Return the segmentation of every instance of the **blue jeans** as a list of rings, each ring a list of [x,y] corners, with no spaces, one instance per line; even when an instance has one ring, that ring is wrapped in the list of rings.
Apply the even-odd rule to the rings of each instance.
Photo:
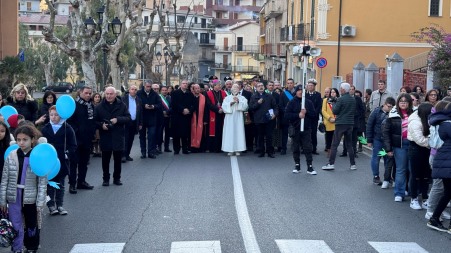
[[[402,147],[395,147],[393,148],[396,167],[396,173],[395,182],[394,195],[397,196],[405,197],[406,183],[406,175],[408,170],[409,172],[410,163],[408,158],[409,140],[405,139],[403,140],[402,141]]]
[[[148,127],[143,126],[141,130],[139,130],[139,135],[141,151],[141,154],[145,155],[146,153],[146,139],[147,141],[147,153],[150,154],[156,154],[157,138],[157,127],[155,126],[146,126]]]
[[[382,157],[378,156],[379,151],[381,151],[383,147],[383,142],[379,140],[374,139],[373,142],[373,146],[371,163],[371,167],[373,175],[374,176],[379,176],[379,172],[380,158]],[[385,166],[387,163],[387,157],[385,156],[383,157],[384,161]]]

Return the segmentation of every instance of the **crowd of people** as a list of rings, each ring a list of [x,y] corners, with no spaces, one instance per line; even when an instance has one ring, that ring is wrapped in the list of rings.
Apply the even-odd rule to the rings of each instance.
[[[155,159],[164,152],[171,152],[175,155],[195,153],[225,153],[230,156],[254,153],[257,158],[282,156],[291,150],[294,163],[293,173],[301,173],[301,154],[305,155],[306,173],[317,176],[313,163],[314,155],[319,155],[318,129],[324,133],[325,145],[324,150],[329,162],[321,168],[326,171],[335,169],[336,156],[349,157],[351,170],[357,170],[356,160],[365,145],[372,150],[371,164],[372,182],[384,189],[394,187],[394,201],[401,202],[410,195],[410,208],[417,210],[427,209],[425,216],[428,220],[428,226],[437,230],[451,233],[450,228],[446,229],[441,223],[442,219],[450,219],[450,214],[445,209],[451,198],[451,164],[447,158],[451,153],[451,88],[442,100],[440,90],[432,89],[424,93],[422,87],[414,87],[413,92],[407,87],[403,87],[397,97],[387,91],[385,82],[380,79],[377,90],[361,92],[348,83],[341,83],[339,88],[325,88],[323,97],[316,89],[317,82],[313,79],[308,80],[305,87],[301,84],[296,85],[292,78],[287,79],[283,88],[278,81],[264,83],[255,78],[248,82],[225,78],[223,84],[217,77],[212,77],[209,83],[193,83],[183,80],[178,87],[168,87],[147,81],[139,87],[131,84],[124,94],[109,85],[101,93],[94,93],[91,87],[85,86],[78,91],[75,100],[75,113],[66,120],[60,117],[56,108],[57,96],[50,90],[44,94],[40,107],[30,95],[25,85],[19,84],[14,87],[6,100],[1,99],[1,106],[10,105],[18,111],[7,119],[0,118],[0,156],[2,163],[0,194],[0,209],[8,214],[19,234],[12,246],[13,252],[20,252],[25,247],[32,253],[39,245],[40,212],[46,204],[51,215],[65,215],[69,212],[63,207],[66,176],[69,176],[69,194],[76,194],[78,190],[93,190],[93,186],[86,181],[90,156],[102,158],[103,186],[110,186],[110,161],[113,156],[113,184],[122,186],[121,175],[122,163],[134,161],[131,152],[135,135],[139,135],[140,159]],[[60,188],[47,187],[46,177],[37,177],[30,168],[29,161],[31,150],[40,142],[47,142],[53,145],[57,151],[61,166],[60,173],[52,180],[59,184]],[[12,142],[16,141],[20,148],[3,159],[4,154]],[[380,158],[384,159],[383,180],[380,179]],[[343,140],[343,151],[338,155],[338,148]],[[287,149],[289,136],[291,140],[291,149]],[[48,194],[49,201],[44,200]]]

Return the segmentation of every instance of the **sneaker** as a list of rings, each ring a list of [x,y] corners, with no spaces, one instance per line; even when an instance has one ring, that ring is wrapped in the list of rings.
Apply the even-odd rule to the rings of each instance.
[[[351,165],[350,168],[350,170],[356,170],[357,169],[356,165]]]
[[[230,152],[229,151],[228,156],[233,156],[233,154],[234,153]]]
[[[402,202],[403,200],[404,199],[400,196],[395,196],[395,197],[394,201],[397,202]]]
[[[390,184],[390,182],[388,181],[383,181],[382,184],[381,188],[384,189],[388,189]]]
[[[317,173],[312,166],[309,166],[307,170],[307,173],[311,175],[317,175]]]
[[[451,216],[449,212],[445,211],[443,211],[441,217],[443,217],[445,219],[450,220],[451,218]]]
[[[442,232],[447,232],[447,230],[439,220],[439,219],[432,217],[431,217],[427,224],[427,226],[435,230]]]
[[[334,164],[326,164],[328,165],[322,166],[322,170],[334,170]]]
[[[431,212],[426,212],[425,217],[425,219],[429,220],[432,216],[434,214]],[[441,223],[443,221],[443,217],[441,215],[440,219]]]
[[[422,208],[420,204],[419,203],[418,198],[413,198],[415,199],[411,199],[410,208],[411,208],[415,210],[421,210]]]
[[[297,174],[300,173],[300,165],[296,164],[292,172],[293,173]]]
[[[380,177],[378,176],[374,176],[373,179],[373,183],[377,185],[380,185],[381,183]]]
[[[423,200],[421,207],[424,209],[427,209],[428,207],[428,200],[426,199],[427,200]]]
[[[60,215],[66,215],[69,213],[61,206],[57,208]]]
[[[236,157],[237,156],[240,156],[240,152],[235,152]]]
[[[49,207],[49,212],[51,216],[57,215],[58,214],[58,210],[54,207],[53,206]]]

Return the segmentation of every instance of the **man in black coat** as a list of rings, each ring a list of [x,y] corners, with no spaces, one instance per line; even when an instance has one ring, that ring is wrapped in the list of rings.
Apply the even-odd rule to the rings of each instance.
[[[125,94],[122,98],[123,103],[125,104],[131,117],[131,119],[128,124],[125,125],[125,149],[122,158],[122,162],[124,163],[127,161],[134,161],[130,156],[130,154],[134,139],[135,136],[142,127],[142,104],[141,100],[137,95],[138,89],[136,85],[130,85],[129,92]]]
[[[75,100],[76,107],[74,114],[66,121],[71,125],[75,132],[77,140],[77,146],[75,162],[70,164],[69,182],[70,186],[69,191],[72,194],[78,193],[76,189],[84,189],[92,190],[94,187],[89,184],[85,181],[88,168],[87,166],[89,161],[92,144],[92,140],[94,139],[96,127],[94,120],[94,107],[91,101],[92,88],[88,86],[85,86],[80,89],[79,94]],[[78,180],[77,177],[77,168],[78,170]],[[77,188],[75,186],[77,182]]]
[[[282,134],[281,147],[281,155],[286,154],[288,138],[288,130],[289,124],[288,120],[284,117],[285,110],[287,105],[289,101],[293,99],[295,94],[293,94],[294,90],[294,81],[292,78],[288,78],[286,82],[286,87],[282,93],[281,93],[279,101],[279,106],[280,110],[279,113],[281,121]]]
[[[307,90],[305,96],[305,98],[309,100],[313,103],[316,115],[316,120],[314,120],[310,121],[311,127],[310,125],[311,130],[312,150],[312,154],[319,155],[317,151],[317,133],[319,117],[322,110],[322,100],[321,93],[316,91],[315,92],[317,81],[314,79],[309,79],[306,86]]]
[[[147,154],[149,158],[155,159],[157,152],[157,130],[158,122],[157,118],[162,106],[161,100],[158,93],[152,90],[152,84],[146,81],[143,88],[137,92],[137,95],[140,99],[142,103],[142,127],[139,133],[140,144],[141,150],[141,159],[146,158],[146,138],[147,140]]]
[[[122,185],[121,178],[121,165],[122,167],[121,159],[125,146],[125,126],[130,122],[131,118],[130,114],[125,104],[120,100],[122,99],[116,97],[116,91],[114,87],[107,87],[105,90],[105,97],[99,105],[95,109],[95,120],[100,136],[100,145],[102,152],[103,186],[109,186],[110,173],[109,172],[109,167],[111,156],[113,155],[114,164],[113,179],[113,183],[116,185]]]
[[[291,137],[292,141],[293,157],[295,164],[293,171],[293,173],[300,173],[300,147],[302,146],[306,159],[307,165],[307,173],[312,175],[316,175],[317,173],[314,169],[312,164],[313,160],[312,155],[311,130],[312,123],[310,122],[316,120],[316,112],[313,104],[310,100],[306,99],[305,104],[305,109],[302,109],[302,91],[303,93],[302,85],[298,85],[295,89],[294,93],[295,97],[287,104],[284,116],[287,121],[291,124],[294,130]],[[304,121],[304,128],[302,132],[300,130],[300,126],[302,118]]]
[[[357,96],[355,96],[355,86],[352,85],[350,88],[349,94],[355,98],[356,104],[355,112],[354,117],[354,125],[352,133],[352,142],[351,146],[354,148],[354,155],[356,159],[358,157],[357,152],[358,133],[360,130],[360,123],[362,119],[360,118],[365,117],[365,106],[361,98]],[[345,141],[344,140],[343,147],[343,151],[340,157],[346,157],[348,152],[346,146],[347,146]]]
[[[183,153],[184,154],[189,154],[190,136],[190,127],[192,114],[194,110],[193,94],[188,90],[188,81],[183,79],[180,85],[180,89],[176,90],[171,94],[172,102],[172,111],[171,118],[173,138],[173,144],[174,154],[178,155],[181,148]]]
[[[272,145],[272,135],[275,125],[275,119],[278,114],[278,107],[273,96],[265,92],[265,88],[263,83],[257,83],[257,92],[252,95],[249,105],[249,111],[252,111],[254,114],[254,123],[255,123],[258,135],[258,143],[257,152],[259,153],[259,157],[264,157],[266,151],[269,157],[274,158],[274,149]],[[264,144],[266,139],[266,145]]]
[[[245,131],[246,147],[246,151],[253,151],[254,140],[255,136],[255,125],[252,120],[253,116],[252,112],[246,111],[248,112],[244,112],[245,118],[246,116],[245,123]],[[240,86],[240,94],[246,98],[248,103],[249,103],[250,100],[252,96],[252,93],[244,89],[244,86],[242,81],[237,81],[237,82]]]
[[[163,125],[161,129],[159,130],[161,131],[160,135],[163,136],[164,134],[164,152],[172,152],[169,147],[170,139],[172,135],[171,133],[170,122],[171,109],[172,105],[171,97],[168,93],[168,87],[166,86],[162,86],[160,90],[160,97],[162,102],[163,120]],[[161,151],[161,143],[159,143],[160,147],[159,147]]]

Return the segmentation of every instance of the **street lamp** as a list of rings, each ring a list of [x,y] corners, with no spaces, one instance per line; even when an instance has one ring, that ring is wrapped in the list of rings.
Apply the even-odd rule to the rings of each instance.
[[[116,17],[108,24],[106,32],[107,34],[111,30],[114,36],[113,40],[104,39],[106,40],[102,46],[103,56],[103,69],[104,67],[103,76],[103,85],[105,88],[107,76],[107,59],[108,45],[114,45],[116,42],[118,37],[121,33],[122,29],[122,23],[118,17]],[[95,31],[97,28],[100,33],[99,40],[101,37],[103,32],[102,29],[103,19],[103,15],[105,12],[106,7],[103,5],[97,10],[98,18],[98,23],[91,17],[87,18],[84,22],[85,26],[89,30]]]
[[[169,49],[168,46],[165,46],[163,49],[164,52],[163,57],[164,55],[165,65],[165,73],[166,77],[165,78],[166,86],[170,85],[170,79],[168,71],[168,65],[169,63],[172,59],[174,55],[174,53],[172,52],[169,53]]]

